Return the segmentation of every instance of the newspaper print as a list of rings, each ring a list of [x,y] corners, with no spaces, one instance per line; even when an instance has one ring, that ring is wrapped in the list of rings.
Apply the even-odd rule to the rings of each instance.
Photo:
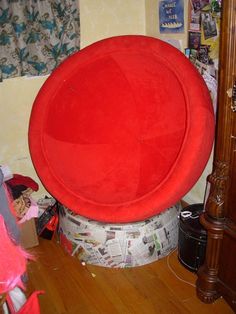
[[[153,262],[167,255],[177,247],[178,239],[178,234],[179,214],[181,207],[179,203],[159,214],[149,219],[141,222],[122,224],[104,224],[100,222],[89,220],[74,213],[62,205],[60,205],[59,234],[60,232],[72,246],[72,250],[71,255],[76,257],[81,261],[90,264],[106,267],[122,268],[139,266]]]

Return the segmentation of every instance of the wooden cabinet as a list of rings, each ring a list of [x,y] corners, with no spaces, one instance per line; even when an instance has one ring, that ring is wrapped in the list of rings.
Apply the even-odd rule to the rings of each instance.
[[[208,179],[210,186],[210,192],[206,204],[205,212],[201,216],[200,221],[207,230],[208,236],[205,263],[198,271],[197,288],[197,293],[199,298],[206,303],[210,303],[222,295],[234,310],[236,313],[236,0],[223,1],[222,14],[220,56],[217,125],[213,167],[213,171]]]

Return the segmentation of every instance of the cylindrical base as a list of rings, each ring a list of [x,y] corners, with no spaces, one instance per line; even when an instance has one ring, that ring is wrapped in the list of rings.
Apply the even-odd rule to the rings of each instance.
[[[123,224],[105,224],[100,222],[89,220],[76,214],[65,207],[60,205],[59,231],[61,244],[68,253],[79,258],[80,260],[90,264],[106,267],[122,268],[139,266],[153,262],[165,256],[177,247],[178,239],[178,227],[179,221],[178,217],[181,209],[180,203],[162,212],[162,213],[147,220],[139,222]]]

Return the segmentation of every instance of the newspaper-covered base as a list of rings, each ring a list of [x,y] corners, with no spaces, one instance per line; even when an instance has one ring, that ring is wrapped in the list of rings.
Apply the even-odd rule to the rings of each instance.
[[[178,217],[182,206],[179,203],[174,206],[170,207],[160,214],[144,221],[132,223],[120,224],[106,224],[92,220],[87,219],[76,214],[64,206],[59,204],[59,228],[60,242],[63,248],[71,255],[76,257],[82,262],[89,264],[113,268],[122,268],[139,266],[153,262],[167,255],[177,247],[178,239],[179,219]]]

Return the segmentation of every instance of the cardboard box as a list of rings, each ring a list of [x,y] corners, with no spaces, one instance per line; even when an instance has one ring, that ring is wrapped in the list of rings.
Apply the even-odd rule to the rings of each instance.
[[[34,219],[31,219],[19,225],[20,231],[20,242],[23,248],[27,249],[30,248],[37,246],[39,244],[38,237],[36,230],[35,221]]]

